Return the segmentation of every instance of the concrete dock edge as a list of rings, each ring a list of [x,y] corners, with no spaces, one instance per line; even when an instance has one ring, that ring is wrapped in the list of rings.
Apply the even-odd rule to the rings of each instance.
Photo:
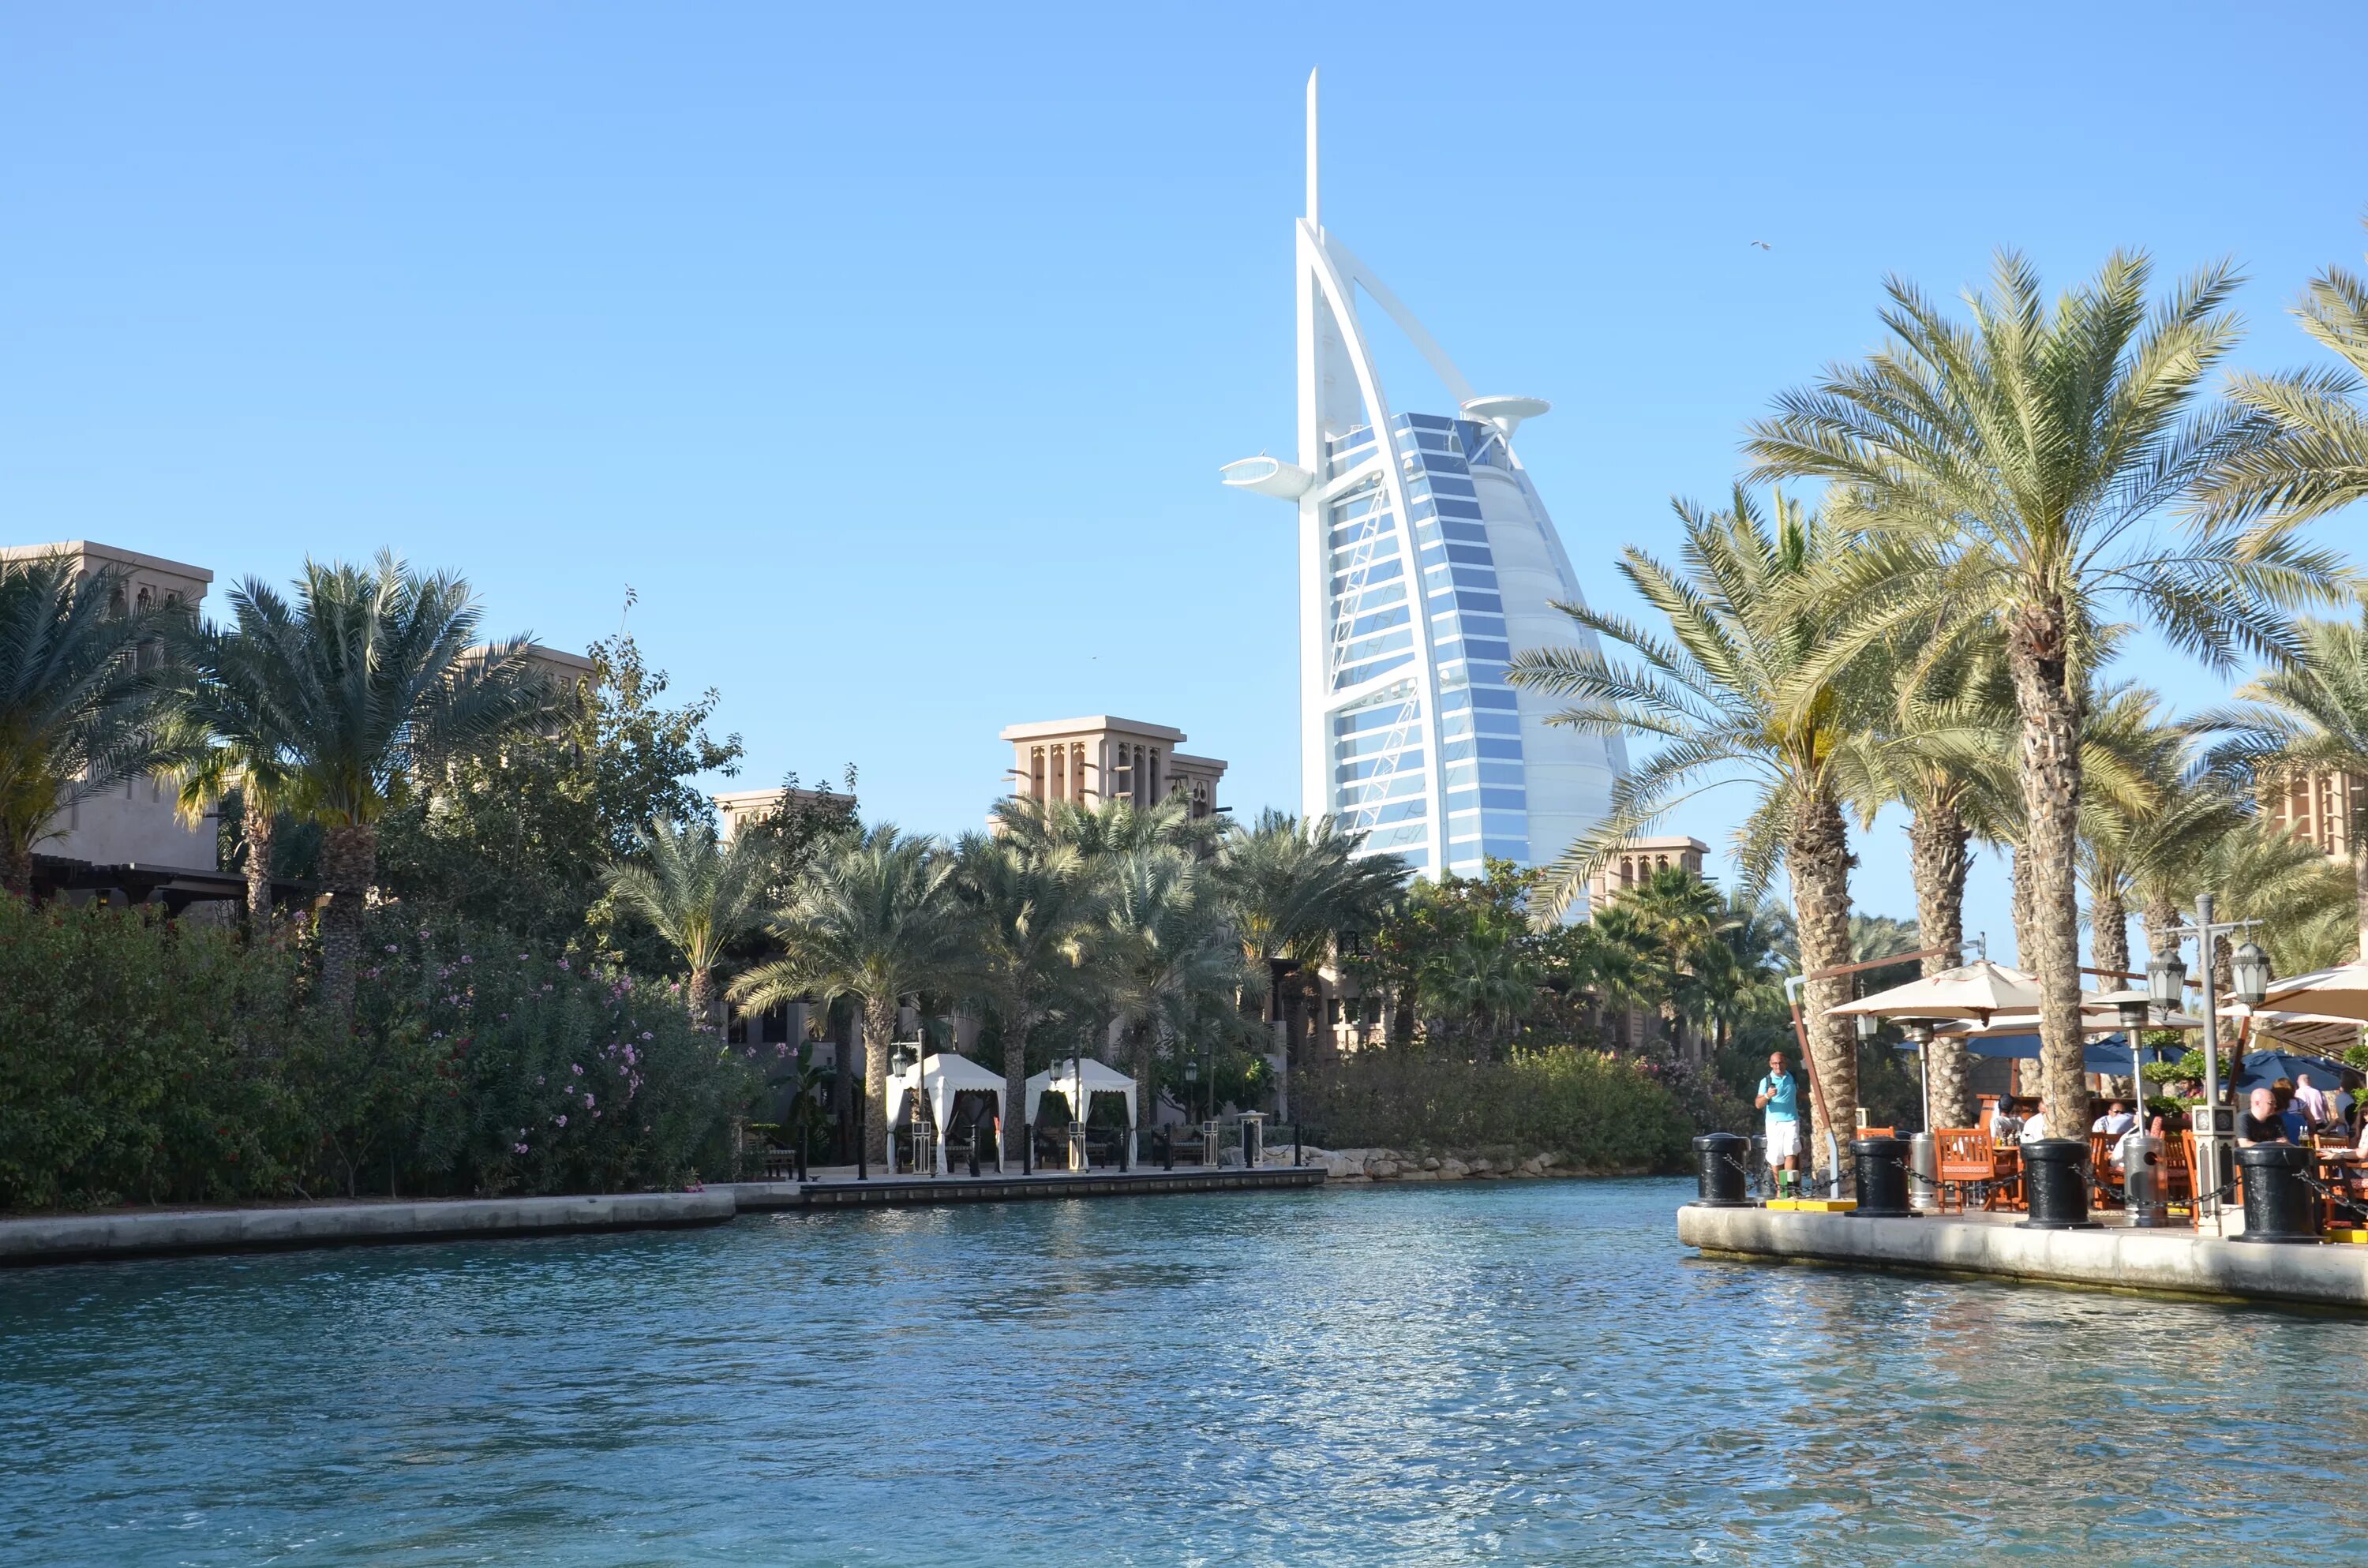
[[[1678,1210],[1678,1239],[1711,1256],[1848,1266],[2036,1281],[2095,1289],[2201,1299],[2368,1309],[2368,1246],[2259,1244],[2197,1236],[2183,1229],[2035,1231],[1996,1221],[1946,1218],[1867,1219],[1850,1214],[1781,1213],[1752,1208],[1719,1209],[1690,1204]]]

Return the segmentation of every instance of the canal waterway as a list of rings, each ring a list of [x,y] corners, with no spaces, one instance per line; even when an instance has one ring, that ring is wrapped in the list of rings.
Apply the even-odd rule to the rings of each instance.
[[[1952,1280],[1695,1261],[1673,1241],[1679,1182],[1567,1180],[750,1217],[713,1231],[77,1266],[0,1275],[0,1561],[12,1564],[553,1563],[1379,1564],[2038,1561],[2332,1562],[2361,1551],[2360,1499],[2368,1494],[2368,1323]]]

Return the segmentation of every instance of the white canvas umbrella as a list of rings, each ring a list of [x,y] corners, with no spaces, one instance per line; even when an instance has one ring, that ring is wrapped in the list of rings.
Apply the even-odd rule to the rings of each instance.
[[[2040,1006],[2039,983],[2034,976],[1986,960],[1916,980],[1827,1010],[1834,1015],[1940,1019],[1986,1019],[2000,1014],[2035,1013]]]
[[[2267,1005],[2280,1010],[2357,1023],[2368,1021],[2368,963],[2355,961],[2330,969],[2270,982],[2265,992]]]

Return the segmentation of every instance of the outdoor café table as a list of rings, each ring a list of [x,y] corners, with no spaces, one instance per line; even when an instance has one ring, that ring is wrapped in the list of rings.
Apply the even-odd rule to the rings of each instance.
[[[2338,1197],[2351,1197],[2355,1203],[2361,1201],[2352,1189],[2352,1179],[2364,1169],[2362,1157],[2355,1148],[2314,1149],[2319,1177],[2325,1184],[2328,1195],[2324,1205],[2326,1221],[2332,1226],[2342,1220]]]

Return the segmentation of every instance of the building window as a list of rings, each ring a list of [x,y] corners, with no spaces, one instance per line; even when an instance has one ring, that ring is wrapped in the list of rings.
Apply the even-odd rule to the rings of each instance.
[[[1031,796],[1035,801],[1043,801],[1046,798],[1047,775],[1045,752],[1043,746],[1036,746],[1031,751],[1030,785]]]

